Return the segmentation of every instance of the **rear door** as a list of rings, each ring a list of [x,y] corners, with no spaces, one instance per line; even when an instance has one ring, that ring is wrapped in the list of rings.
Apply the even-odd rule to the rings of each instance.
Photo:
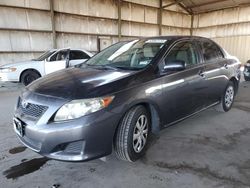
[[[218,46],[212,41],[207,39],[203,39],[205,40],[197,41],[199,46],[200,46],[201,52],[203,58],[204,70],[203,74],[206,82],[206,101],[206,105],[210,105],[220,100],[220,98],[226,86],[227,82],[227,78],[221,73],[226,70],[227,72],[228,67],[226,59],[225,59],[223,54]]]
[[[90,56],[84,52],[80,50],[70,50],[69,62],[69,66],[74,66],[84,62],[90,58]]]
[[[52,55],[49,59],[45,61],[45,74],[47,74],[60,70],[65,69],[67,66],[67,64],[69,56],[69,50],[67,49],[63,50],[61,50]]]
[[[164,63],[167,64],[172,61],[177,60],[181,60],[186,62],[186,69],[182,71],[174,72],[165,72],[162,80],[163,80],[162,86],[163,92],[162,109],[165,114],[164,118],[165,124],[169,124],[175,121],[185,117],[195,112],[204,107],[204,96],[206,91],[204,86],[205,86],[204,78],[202,74],[204,67],[200,62],[201,61],[200,56],[198,52],[197,47],[193,41],[189,40],[185,41],[182,41],[175,44],[164,59]]]

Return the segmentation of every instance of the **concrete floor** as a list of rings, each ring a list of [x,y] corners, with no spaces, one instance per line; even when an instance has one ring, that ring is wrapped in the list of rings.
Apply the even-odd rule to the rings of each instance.
[[[4,87],[0,90],[0,180],[0,187],[33,187],[37,188],[54,187],[62,187],[67,188],[71,187],[118,188],[124,187],[129,188],[163,187],[174,188],[208,188],[215,187],[219,188],[244,187],[250,187],[250,82],[242,82],[238,96],[234,105],[230,112],[226,113],[219,113],[211,109],[205,111],[178,124],[164,130],[152,140],[151,145],[145,157],[134,163],[129,163],[117,160],[114,155],[108,156],[106,162],[98,160],[82,163],[69,163],[56,161],[47,159],[22,146],[17,139],[13,130],[11,121],[13,109],[17,96],[19,92],[13,89]]]

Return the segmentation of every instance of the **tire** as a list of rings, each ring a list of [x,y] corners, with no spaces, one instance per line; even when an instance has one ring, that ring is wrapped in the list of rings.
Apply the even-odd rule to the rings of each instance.
[[[129,110],[122,119],[117,131],[114,144],[114,147],[116,155],[119,159],[131,162],[135,161],[144,155],[145,152],[147,147],[150,130],[151,121],[148,113],[144,106],[140,105],[138,105]]]
[[[219,104],[214,108],[218,111],[222,112],[226,112],[230,110],[233,104],[236,92],[235,89],[234,83],[231,81],[230,80],[221,98],[221,100],[220,104]]]
[[[26,86],[28,85],[35,80],[41,77],[40,76],[40,75],[34,71],[30,70],[25,71],[23,74],[22,72],[21,79],[20,78],[21,82],[22,83]]]
[[[250,77],[248,77],[244,75],[245,82],[246,81],[250,81]]]

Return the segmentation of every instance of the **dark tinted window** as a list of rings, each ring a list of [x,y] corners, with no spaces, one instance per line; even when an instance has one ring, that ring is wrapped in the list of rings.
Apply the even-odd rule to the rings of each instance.
[[[220,58],[223,58],[223,55],[221,51],[217,45],[211,41],[207,40],[203,41],[200,42],[202,49],[202,51],[204,58],[205,61],[209,61]]]
[[[70,50],[70,60],[85,59],[89,59],[90,57],[85,53],[81,51],[76,50],[72,50],[71,52]]]
[[[198,63],[197,58],[197,57],[194,46],[191,42],[181,42],[177,44],[171,49],[171,50],[165,60],[166,65],[169,62],[177,60],[181,60],[185,62],[187,66],[188,65],[194,65]]]
[[[58,61],[65,60],[67,57],[67,51],[60,51],[58,52],[51,57],[50,60],[51,61]]]

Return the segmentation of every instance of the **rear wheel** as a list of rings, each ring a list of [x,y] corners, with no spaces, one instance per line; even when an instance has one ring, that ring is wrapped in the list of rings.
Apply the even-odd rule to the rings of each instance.
[[[118,128],[114,144],[115,152],[118,158],[124,160],[132,162],[138,159],[145,153],[146,147],[148,143],[148,139],[150,131],[150,117],[147,111],[144,106],[140,105],[134,107],[126,113],[121,122]]]
[[[22,83],[26,86],[30,84],[32,82],[40,77],[40,75],[34,71],[30,70],[25,71],[23,74],[22,72],[21,79],[21,83]]]
[[[231,81],[230,80],[225,90],[221,99],[220,105],[219,103],[216,107],[216,110],[223,112],[226,112],[230,110],[234,101],[235,93],[235,87],[233,82]]]

